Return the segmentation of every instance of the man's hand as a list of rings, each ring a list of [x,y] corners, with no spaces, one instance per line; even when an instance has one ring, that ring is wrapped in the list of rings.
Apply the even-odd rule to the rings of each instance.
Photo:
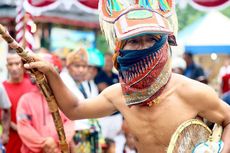
[[[43,145],[43,152],[46,153],[58,153],[58,147],[56,143],[52,137],[47,137]]]
[[[17,131],[17,127],[16,123],[12,122],[11,121],[10,126],[13,130]]]
[[[38,70],[46,75],[47,75],[52,72],[56,72],[56,70],[53,65],[54,64],[50,64],[52,63],[46,61],[43,59],[41,58],[43,57],[37,56],[39,55],[34,53],[30,53],[27,55],[35,61],[33,62],[24,64],[24,67],[27,69],[31,69],[35,68],[38,69]]]
[[[9,135],[5,133],[2,133],[1,139],[2,143],[3,144],[7,144],[9,140]]]

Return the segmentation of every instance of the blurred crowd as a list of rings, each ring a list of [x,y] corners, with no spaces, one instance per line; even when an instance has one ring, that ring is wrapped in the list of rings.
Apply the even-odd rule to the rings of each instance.
[[[21,58],[17,55],[15,51],[9,50],[7,57],[7,62],[8,78],[0,84],[0,90],[1,124],[2,125],[0,150],[6,150],[6,153],[60,153],[58,141],[58,137],[46,99],[41,92],[36,84],[35,79],[29,72],[25,71]],[[92,98],[97,96],[107,87],[119,82],[119,78],[117,73],[113,67],[113,54],[109,53],[104,54],[103,66],[99,61],[98,56],[92,56],[90,49],[80,48],[63,54],[64,51],[52,55],[48,50],[41,48],[35,52],[42,58],[47,61],[47,64],[51,64],[56,68],[67,87],[80,99]],[[130,132],[128,127],[120,112],[115,112],[109,116],[96,119],[88,119],[71,121],[60,111],[62,122],[63,122],[67,141],[70,147],[71,153],[137,153],[134,142],[134,138]],[[202,67],[195,62],[193,58],[193,54],[189,52],[185,52],[182,57],[172,58],[172,68],[173,72],[183,75],[206,84],[209,84],[208,79]],[[220,70],[218,78],[219,78],[221,93],[220,95],[224,101],[230,104],[230,60],[227,60],[225,64]]]

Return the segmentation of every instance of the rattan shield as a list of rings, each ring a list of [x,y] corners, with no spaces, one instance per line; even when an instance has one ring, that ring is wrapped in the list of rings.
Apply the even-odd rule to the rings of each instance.
[[[212,131],[208,128],[209,127],[202,122],[202,121],[196,119],[192,119],[182,123],[176,130],[171,138],[169,145],[167,149],[167,153],[192,153],[193,150],[196,145],[201,143],[207,141],[212,133]]]

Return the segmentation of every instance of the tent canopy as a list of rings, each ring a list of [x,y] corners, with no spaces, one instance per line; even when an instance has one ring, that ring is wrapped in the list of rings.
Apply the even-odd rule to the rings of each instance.
[[[178,38],[180,42],[182,42],[185,47],[185,51],[187,51],[191,52],[195,54],[206,54],[213,53],[226,54],[230,54],[230,19],[218,12],[209,12],[209,13],[181,31],[179,33]]]

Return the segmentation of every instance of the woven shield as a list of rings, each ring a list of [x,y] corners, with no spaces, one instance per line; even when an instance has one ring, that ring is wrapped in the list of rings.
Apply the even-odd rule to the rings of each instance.
[[[192,153],[192,152],[196,145],[205,142],[209,140],[212,133],[212,131],[201,121],[196,119],[193,119],[186,121],[179,126],[176,130],[171,138],[167,151],[167,153]]]

